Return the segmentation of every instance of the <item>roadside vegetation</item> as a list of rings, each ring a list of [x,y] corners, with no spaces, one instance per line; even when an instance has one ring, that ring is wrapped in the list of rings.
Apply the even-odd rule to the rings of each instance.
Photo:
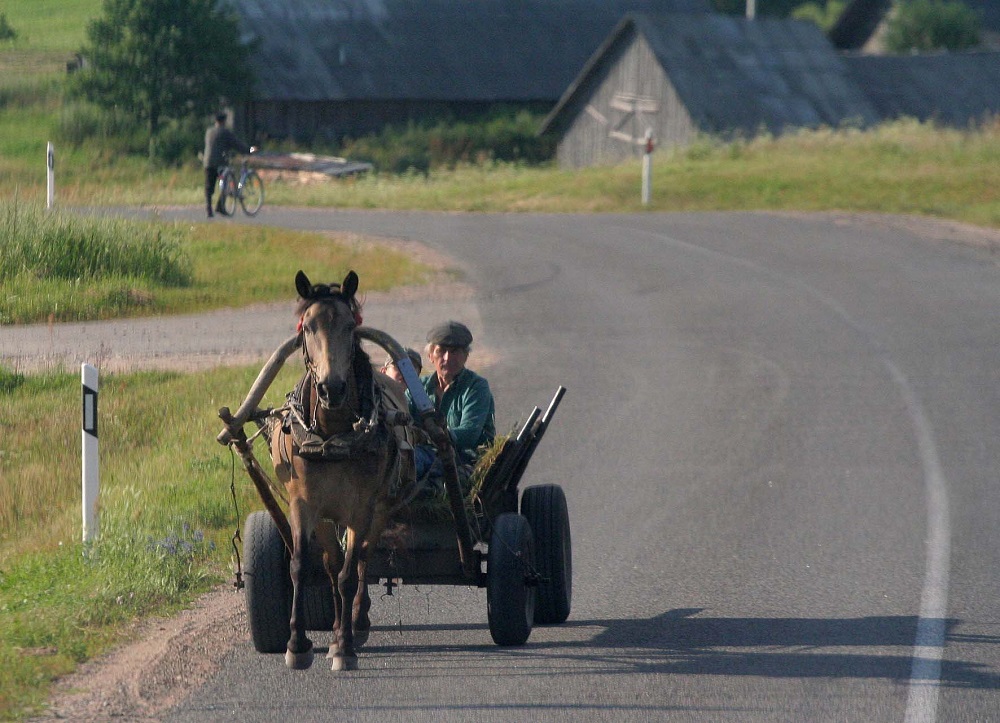
[[[21,720],[45,702],[51,681],[127,636],[128,623],[149,614],[169,612],[233,575],[232,535],[240,523],[232,495],[242,515],[260,506],[239,462],[214,441],[222,425],[215,415],[219,406],[238,406],[256,375],[258,368],[225,368],[198,375],[153,372],[102,375],[100,390],[101,469],[100,538],[87,549],[81,543],[80,516],[79,375],[55,372],[28,376],[0,369],[0,501],[0,720]],[[273,388],[282,392],[292,386],[295,367],[288,367]],[[282,401],[276,390],[264,403],[278,406]]]
[[[260,505],[230,453],[215,443],[218,406],[239,404],[259,368],[227,368],[196,374],[150,372],[103,375],[101,382],[101,541],[85,551],[79,537],[79,376],[64,370],[37,374],[0,368],[0,599],[0,720],[20,720],[44,704],[51,680],[126,637],[129,621],[183,605],[230,574],[233,532],[240,519],[233,508],[233,490],[241,516]],[[291,280],[299,267],[335,278],[354,267],[370,290],[427,282],[430,270],[363,237],[242,226],[222,219],[194,224],[131,221],[69,212],[75,207],[202,205],[202,173],[196,158],[202,128],[167,119],[153,145],[129,119],[65,96],[65,64],[85,40],[83,28],[100,12],[102,0],[34,0],[9,5],[0,16],[0,229],[0,323],[56,322],[182,312],[289,299]],[[655,152],[651,210],[837,210],[926,215],[1000,227],[1000,190],[994,180],[1000,160],[1000,122],[957,131],[908,120],[866,130],[848,127],[724,141],[706,138],[686,149]],[[528,132],[538,118],[518,113],[493,125],[394,129],[331,151],[377,162],[377,174],[307,185],[267,177],[267,203],[324,207],[509,212],[641,212],[639,161],[609,168],[561,170],[550,161],[553,150]],[[44,212],[46,141],[56,142],[57,211]],[[296,371],[291,367],[272,388],[286,391]],[[829,21],[830,4],[817,2],[815,10]]]

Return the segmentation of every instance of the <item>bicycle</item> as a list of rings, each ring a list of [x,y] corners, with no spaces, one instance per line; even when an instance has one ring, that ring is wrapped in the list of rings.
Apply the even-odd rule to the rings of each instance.
[[[247,216],[255,216],[264,203],[264,186],[261,178],[255,170],[248,168],[248,159],[244,156],[238,177],[235,171],[228,162],[219,170],[218,183],[220,196],[219,205],[226,215],[230,216],[235,215],[237,200]],[[250,153],[254,153],[257,149],[251,146]]]

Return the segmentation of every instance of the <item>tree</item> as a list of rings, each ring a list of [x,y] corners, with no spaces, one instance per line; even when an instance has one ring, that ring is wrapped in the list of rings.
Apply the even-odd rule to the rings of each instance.
[[[17,32],[9,23],[5,13],[0,13],[0,41],[15,40],[18,36]]]
[[[900,0],[887,22],[884,40],[887,50],[894,53],[921,52],[944,49],[949,50],[964,50],[980,44],[980,21],[977,14],[962,2],[955,0]]]
[[[152,143],[165,119],[203,117],[216,111],[222,102],[242,99],[249,94],[252,82],[248,61],[250,48],[241,42],[236,18],[218,0],[104,0],[103,15],[89,24],[87,32],[88,42],[80,52],[86,60],[85,67],[69,77],[70,91],[107,110],[124,110],[139,124],[145,124]]]
[[[811,1],[799,6],[792,11],[791,16],[796,19],[812,21],[825,32],[830,30],[836,23],[846,6],[847,0],[820,0],[819,2]]]

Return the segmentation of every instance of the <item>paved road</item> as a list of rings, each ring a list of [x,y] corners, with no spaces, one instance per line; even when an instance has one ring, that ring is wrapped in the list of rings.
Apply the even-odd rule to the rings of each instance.
[[[356,674],[334,674],[321,661],[307,672],[287,672],[280,657],[256,655],[246,643],[230,653],[221,672],[167,717],[171,721],[271,721],[290,712],[304,720],[532,721],[977,721],[1000,720],[1000,451],[1000,268],[991,252],[878,221],[743,214],[555,216],[290,211],[269,208],[253,222],[417,238],[461,261],[474,288],[486,344],[503,352],[490,372],[505,429],[562,383],[570,390],[527,475],[526,483],[560,483],[567,492],[574,533],[574,608],[566,625],[536,629],[526,647],[502,649],[490,644],[483,591],[460,588],[405,588],[396,596],[375,602],[376,627]]]

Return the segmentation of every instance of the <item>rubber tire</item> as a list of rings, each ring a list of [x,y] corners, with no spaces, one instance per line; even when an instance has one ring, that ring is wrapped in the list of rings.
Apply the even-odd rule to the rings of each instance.
[[[243,541],[245,600],[252,641],[255,649],[261,653],[284,653],[290,636],[290,617],[292,590],[285,545],[268,512],[256,511],[247,517],[242,537]]]
[[[528,521],[532,530],[535,547],[536,568],[543,580],[538,583],[534,624],[557,624],[565,622],[570,613],[572,597],[572,547],[568,509],[564,492],[559,485],[540,485],[524,489],[521,501],[521,513]]]
[[[503,646],[512,646],[524,644],[530,635],[534,617],[536,587],[528,585],[527,574],[534,566],[532,532],[527,519],[518,513],[504,513],[497,517],[494,523],[487,559],[487,609],[490,632],[495,644]]]
[[[289,557],[276,526],[267,512],[257,511],[248,516],[243,531],[245,598],[252,639],[255,649],[262,653],[284,653],[290,636],[290,621],[292,597],[292,588],[289,572]],[[332,587],[324,574],[320,579],[304,588],[304,617],[307,630],[332,630],[334,617]]]
[[[250,171],[247,175],[243,184],[240,189],[239,200],[245,214],[249,216],[255,216],[263,205],[264,201],[264,188],[262,180],[258,174],[254,171]]]
[[[225,214],[232,217],[235,213],[237,208],[237,200],[236,196],[237,192],[235,176],[230,172],[224,175],[220,190],[221,194],[220,204]]]

